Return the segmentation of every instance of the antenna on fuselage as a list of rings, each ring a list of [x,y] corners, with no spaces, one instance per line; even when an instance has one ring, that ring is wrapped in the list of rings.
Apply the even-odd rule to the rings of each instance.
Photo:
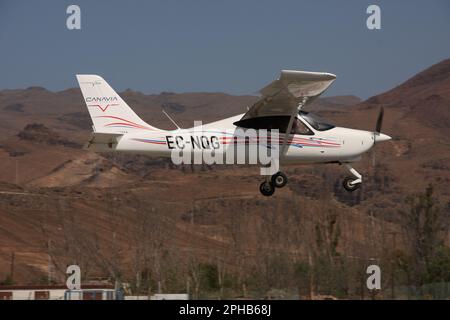
[[[175,121],[170,116],[165,110],[166,109],[162,108],[162,111],[164,115],[166,115],[169,120],[179,129],[181,129]]]

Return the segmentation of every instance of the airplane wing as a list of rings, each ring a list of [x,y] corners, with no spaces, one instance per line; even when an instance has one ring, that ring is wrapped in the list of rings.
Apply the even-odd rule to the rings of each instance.
[[[332,83],[336,78],[335,74],[316,72],[312,72],[288,70],[282,70],[279,78],[260,90],[262,97],[254,105],[250,107],[247,113],[243,116],[242,120],[263,116],[277,116],[284,115],[291,116],[296,113],[303,107],[324,92]]]
[[[287,151],[287,141],[293,125],[294,119],[300,109],[312,101],[326,90],[333,82],[336,78],[335,74],[316,72],[312,72],[288,70],[283,70],[279,78],[260,90],[262,96],[247,112],[240,121],[253,118],[267,116],[289,116],[290,118],[283,141],[281,154],[284,155]]]

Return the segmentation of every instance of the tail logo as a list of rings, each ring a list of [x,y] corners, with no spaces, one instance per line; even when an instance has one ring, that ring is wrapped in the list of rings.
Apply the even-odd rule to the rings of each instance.
[[[116,97],[88,97],[85,99],[86,103],[98,102],[97,103],[99,104],[89,104],[86,106],[91,107],[97,107],[103,112],[104,112],[110,107],[114,106],[118,106],[120,104],[109,103],[110,102],[118,102],[118,98]],[[101,102],[105,102],[107,103],[106,106],[103,107],[101,103],[100,105]]]
[[[97,104],[93,105],[88,105],[88,107],[97,107],[103,112],[105,112],[109,107],[113,106],[117,106],[120,104],[108,104],[104,107],[103,108],[100,104]]]

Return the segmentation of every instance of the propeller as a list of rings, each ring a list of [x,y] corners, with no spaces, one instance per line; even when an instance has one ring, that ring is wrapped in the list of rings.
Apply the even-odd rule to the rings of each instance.
[[[376,123],[375,130],[373,133],[373,139],[374,143],[386,141],[391,139],[391,137],[381,133],[381,130],[383,121],[384,113],[384,108],[385,107],[381,106]],[[372,150],[372,166],[374,167],[376,166],[375,159],[375,152],[376,151]]]
[[[384,113],[384,109],[383,105],[380,109],[380,111],[377,120],[375,129],[375,133],[376,133],[380,134],[381,132],[382,125]]]

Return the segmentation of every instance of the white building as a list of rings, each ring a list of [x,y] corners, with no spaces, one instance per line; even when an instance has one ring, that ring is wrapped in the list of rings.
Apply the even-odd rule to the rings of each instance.
[[[82,290],[68,290],[66,286],[51,285],[43,286],[38,285],[30,286],[17,286],[13,285],[9,286],[0,286],[0,300],[113,300],[120,298],[112,285],[82,285]]]

